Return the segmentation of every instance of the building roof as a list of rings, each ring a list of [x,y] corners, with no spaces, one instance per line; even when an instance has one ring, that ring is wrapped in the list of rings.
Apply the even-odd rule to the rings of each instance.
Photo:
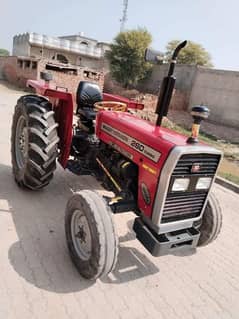
[[[87,37],[79,33],[79,34],[70,35],[58,36],[58,38],[75,38],[73,37],[78,38],[76,37],[81,38],[86,40],[95,41],[93,42],[98,42],[97,40],[89,37]]]
[[[14,43],[27,42],[32,45],[38,46],[42,48],[56,49],[59,50],[77,54],[98,59],[103,58],[104,54],[104,49],[98,46],[93,43],[90,43],[87,45],[82,44],[78,41],[69,40],[61,37],[54,37],[40,34],[32,32],[14,36]]]

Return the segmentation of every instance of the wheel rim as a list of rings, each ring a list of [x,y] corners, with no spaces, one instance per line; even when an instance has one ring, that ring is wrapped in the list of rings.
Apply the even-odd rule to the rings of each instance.
[[[92,249],[92,239],[90,230],[89,225],[87,219],[83,213],[83,212],[79,210],[75,210],[72,216],[71,223],[71,233],[74,247],[79,257],[83,260],[87,260],[90,258]]]
[[[25,164],[28,151],[28,136],[26,122],[25,118],[22,114],[18,120],[16,129],[15,142],[15,151],[17,164],[19,168],[23,168]]]

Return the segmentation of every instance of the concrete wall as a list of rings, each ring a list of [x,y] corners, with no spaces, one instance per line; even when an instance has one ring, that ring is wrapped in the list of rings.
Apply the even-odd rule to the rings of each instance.
[[[171,109],[190,110],[193,105],[204,104],[208,106],[211,112],[210,114],[209,121],[233,127],[239,128],[239,72],[211,69],[202,67],[186,65],[177,65],[175,70],[176,82],[175,90],[170,107]],[[153,67],[153,70],[150,78],[139,86],[139,89],[146,92],[157,94],[163,79],[167,74],[168,69],[168,65],[158,65]]]
[[[14,36],[13,40],[13,44],[12,55],[15,56],[29,56],[30,54],[30,53],[29,34],[28,33],[21,35],[18,35]]]
[[[193,105],[202,104],[207,105],[210,110],[210,114],[209,121],[211,121],[229,126],[234,127],[239,129],[239,72],[219,70],[209,69],[198,67],[194,81],[193,86],[191,93],[189,107],[190,109]]]
[[[193,83],[194,77],[197,70],[197,66],[183,65],[176,65],[175,72],[176,79],[176,84],[175,88],[182,91],[187,91],[191,90]],[[140,86],[142,89],[151,93],[157,93],[159,92],[159,88],[161,85],[163,78],[167,75],[169,66],[168,67],[168,63],[163,65],[155,65],[153,68],[152,73],[149,79],[143,82]]]
[[[187,110],[189,103],[191,90],[192,90],[194,78],[197,70],[196,66],[182,65],[177,65],[175,69],[176,84],[172,100],[170,106],[171,109],[183,110]],[[167,64],[163,65],[154,65],[150,78],[145,81],[138,87],[140,91],[149,92],[147,93],[157,94],[159,93],[159,89],[162,83],[164,77],[167,75],[169,66]]]
[[[31,46],[30,51],[30,56],[33,57],[43,58],[45,59],[52,60],[53,57],[56,57],[57,54],[61,54],[65,56],[69,62],[70,64],[77,65],[77,61],[78,55],[67,53],[69,52],[63,52],[59,50],[46,48],[42,48],[37,46]]]
[[[57,56],[57,54],[60,54],[66,57],[66,58],[70,64],[83,67],[87,67],[91,69],[96,69],[94,70],[100,71],[103,69],[104,63],[103,59],[93,58],[85,56],[79,56],[78,54],[74,54],[67,52],[59,50],[46,48],[42,48],[37,46],[31,46],[29,55],[32,57],[37,57],[39,58],[43,57],[45,59],[52,60],[52,58]]]
[[[72,41],[75,41],[81,43],[86,44],[90,46],[96,46],[98,42],[96,39],[92,39],[84,36],[82,36],[79,34],[75,35],[71,35],[63,36],[58,37],[61,39],[64,39]]]

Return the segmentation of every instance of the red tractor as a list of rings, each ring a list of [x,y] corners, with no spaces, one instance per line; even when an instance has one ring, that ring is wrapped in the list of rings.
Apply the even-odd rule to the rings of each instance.
[[[67,203],[65,218],[65,229],[67,242],[71,258],[82,276],[89,279],[95,279],[111,272],[117,262],[118,248],[118,241],[111,215],[131,210],[136,216],[133,227],[137,238],[154,257],[206,245],[216,238],[221,228],[221,213],[216,200],[210,193],[222,155],[220,151],[198,142],[198,133],[201,120],[208,117],[209,110],[204,106],[193,107],[192,112],[194,120],[191,137],[187,137],[160,126],[163,116],[167,115],[169,105],[175,82],[174,69],[178,53],[186,44],[185,40],[176,49],[173,55],[168,74],[163,80],[156,110],[158,117],[155,125],[132,115],[129,108],[142,108],[141,104],[116,96],[110,96],[102,93],[97,85],[89,82],[80,82],[76,95],[77,106],[76,111],[77,123],[73,125],[73,101],[72,94],[61,88],[51,86],[49,74],[45,74],[45,81],[28,80],[28,86],[35,88],[37,95],[25,95],[18,100],[13,118],[11,146],[13,173],[19,187],[37,190],[47,186],[53,177],[57,160],[61,165],[79,175],[92,175],[102,182],[105,188],[114,192],[115,196],[110,198],[101,196],[93,190],[82,190],[74,194]],[[150,51],[146,51],[146,58],[151,60],[156,58]]]

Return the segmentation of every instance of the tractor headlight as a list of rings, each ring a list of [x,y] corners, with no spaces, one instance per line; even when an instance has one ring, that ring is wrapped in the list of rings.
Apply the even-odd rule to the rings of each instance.
[[[203,178],[199,178],[196,185],[196,190],[202,190],[207,189],[209,188],[211,184],[212,178],[206,177],[201,177]]]
[[[188,188],[190,180],[189,178],[176,178],[174,181],[172,188],[172,191],[186,191]]]

